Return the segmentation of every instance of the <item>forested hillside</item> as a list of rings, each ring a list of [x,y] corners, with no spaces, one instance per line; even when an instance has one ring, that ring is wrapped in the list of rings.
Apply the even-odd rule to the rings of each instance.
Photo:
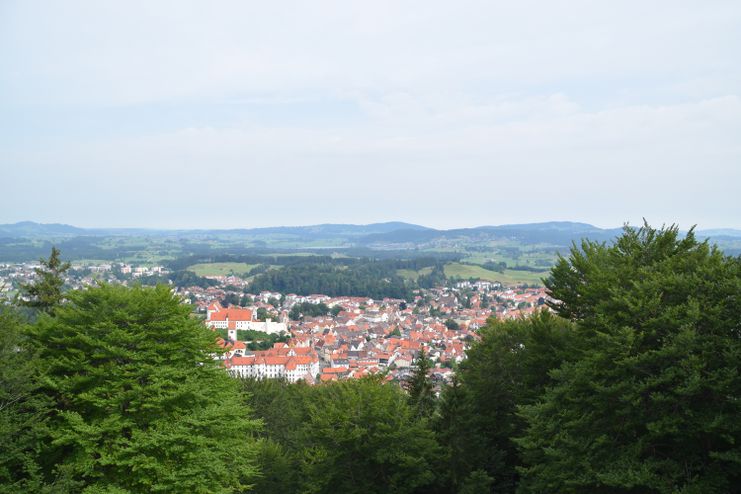
[[[398,274],[397,270],[408,269],[416,270],[437,265],[438,261],[431,259],[416,259],[411,261],[391,260],[383,261],[363,260],[357,261],[349,260],[319,263],[312,260],[299,264],[290,265],[278,270],[271,270],[258,275],[250,285],[250,289],[256,293],[265,290],[307,295],[317,293],[333,296],[357,296],[381,299],[386,298],[411,299],[413,289],[419,286],[416,281],[406,279]]]

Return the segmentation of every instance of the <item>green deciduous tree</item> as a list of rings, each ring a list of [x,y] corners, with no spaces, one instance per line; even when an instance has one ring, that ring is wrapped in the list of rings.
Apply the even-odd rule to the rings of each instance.
[[[434,477],[431,465],[438,452],[432,433],[425,425],[425,421],[419,421],[408,404],[407,397],[399,387],[392,384],[382,384],[379,378],[367,378],[356,381],[342,381],[318,387],[309,406],[308,436],[304,452],[304,469],[308,482],[306,492],[325,493],[410,493],[432,482]]]
[[[432,492],[433,466],[439,454],[432,432],[427,426],[427,421],[417,419],[405,393],[393,383],[384,384],[382,379],[377,377],[310,386],[300,382],[293,384],[278,380],[242,380],[256,415],[265,421],[261,434],[264,440],[260,453],[261,469],[265,475],[256,482],[255,490],[259,493],[391,493]]]
[[[255,483],[254,488],[250,492],[257,494],[268,494],[301,492],[301,479],[297,452],[286,449],[279,443],[269,439],[261,439],[258,443],[258,454],[257,459],[261,472]],[[296,429],[292,430],[296,434]]]
[[[524,431],[524,421],[517,415],[518,406],[535,402],[551,381],[550,372],[574,355],[575,337],[571,323],[546,312],[539,312],[529,318],[501,321],[492,318],[480,331],[481,339],[467,353],[469,358],[462,364],[459,374],[463,390],[445,390],[441,413],[443,422],[438,428],[444,446],[452,441],[450,448],[460,450],[454,460],[453,478],[458,482],[473,470],[485,470],[494,480],[495,492],[514,492],[518,478],[516,468],[523,463],[513,439]],[[461,449],[457,435],[444,429],[452,426],[456,432],[464,428],[466,446]],[[454,405],[450,411],[445,409]]]
[[[41,267],[34,269],[36,275],[36,279],[33,283],[22,285],[22,292],[28,299],[23,302],[24,305],[34,308],[46,313],[52,313],[56,307],[60,304],[63,298],[63,288],[64,282],[63,275],[70,267],[70,262],[61,262],[60,251],[53,246],[49,259],[40,259]]]
[[[446,327],[450,330],[452,330],[456,331],[460,329],[460,327],[458,323],[454,320],[449,318],[444,323]]]
[[[256,482],[254,489],[255,494],[264,494],[304,492],[305,480],[301,474],[304,445],[311,431],[306,431],[307,405],[315,388],[306,385],[303,381],[293,384],[277,379],[242,379],[241,383],[249,398],[249,402],[256,416],[263,420],[263,427],[260,432],[261,438],[258,458],[261,475]]]
[[[47,416],[51,410],[51,401],[39,393],[40,373],[39,362],[32,347],[24,336],[20,319],[8,308],[0,306],[0,493],[41,492],[51,492],[52,486],[59,492],[63,492],[60,485],[53,486],[53,479],[46,479],[39,463],[41,451],[50,434],[47,424]]]
[[[261,307],[256,310],[256,319],[259,321],[265,321],[265,320],[270,318],[271,314],[267,311],[267,309]]]
[[[691,230],[683,237],[675,226],[656,230],[646,225],[640,229],[626,228],[624,234],[611,246],[586,241],[559,260],[546,284],[555,301],[550,304],[559,314],[576,322],[577,332],[584,345],[578,357],[550,374],[554,381],[539,402],[521,408],[529,427],[519,442],[528,466],[522,470],[521,492],[594,492],[719,493],[738,492],[741,484],[741,386],[738,369],[741,358],[741,262],[696,239]]]
[[[250,419],[236,384],[212,356],[218,352],[213,336],[166,287],[146,288],[102,285],[98,287],[69,293],[67,303],[56,309],[54,318],[41,318],[32,332],[40,348],[46,379],[43,391],[53,400],[57,411],[52,417],[53,440],[45,456],[46,463],[84,485],[82,492],[173,493],[230,493],[253,481],[255,448],[252,437],[259,424]]]

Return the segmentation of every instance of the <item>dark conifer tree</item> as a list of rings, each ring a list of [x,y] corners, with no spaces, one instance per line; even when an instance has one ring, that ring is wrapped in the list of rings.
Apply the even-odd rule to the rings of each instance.
[[[60,251],[53,246],[49,259],[40,259],[41,267],[35,269],[36,279],[33,283],[22,285],[22,293],[29,299],[22,301],[23,305],[34,308],[45,313],[51,314],[54,310],[61,302],[63,298],[63,292],[64,280],[63,275],[70,267],[70,262],[62,262],[60,255]]]
[[[418,417],[430,417],[434,411],[435,407],[435,396],[432,382],[429,373],[432,366],[427,354],[422,347],[414,363],[414,369],[412,375],[406,385],[406,389],[409,395],[410,404],[415,411]]]

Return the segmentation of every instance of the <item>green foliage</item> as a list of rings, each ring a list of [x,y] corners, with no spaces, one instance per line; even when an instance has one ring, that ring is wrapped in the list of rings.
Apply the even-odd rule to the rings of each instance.
[[[272,348],[276,342],[286,342],[290,339],[290,335],[284,332],[279,334],[275,333],[269,334],[261,331],[251,330],[237,330],[237,341],[247,341],[247,348],[252,351],[265,350]],[[215,330],[215,333],[224,340],[229,340],[228,331],[226,328],[220,328]]]
[[[300,430],[306,419],[307,414],[306,403],[314,389],[302,382],[290,384],[282,380],[274,379],[241,379],[242,388],[249,398],[249,404],[256,416],[262,419],[263,425],[259,435],[270,439],[293,451],[299,450],[303,444]]]
[[[460,329],[460,327],[458,323],[454,320],[449,318],[445,321],[445,325],[449,330],[456,331]]]
[[[279,443],[269,439],[261,439],[258,443],[258,452],[257,461],[260,467],[261,474],[257,479],[251,492],[268,494],[279,493],[289,493],[300,492],[301,484],[299,473],[296,468],[297,463],[294,455]]]
[[[304,452],[305,471],[312,493],[410,493],[434,480],[431,463],[436,453],[436,444],[431,432],[417,419],[407,403],[407,398],[398,386],[384,385],[376,377],[353,381],[342,381],[318,387],[312,401],[308,405],[310,434]]]
[[[579,249],[573,248],[569,259],[560,259],[546,285],[557,302],[550,303],[556,311],[577,323],[577,331],[584,344],[578,358],[550,374],[553,382],[539,402],[521,407],[529,426],[519,443],[528,464],[523,470],[522,492],[608,492],[706,493],[737,492],[741,481],[741,381],[738,374],[741,351],[739,316],[741,309],[741,261],[724,256],[705,242],[698,242],[691,231],[682,239],[676,227],[658,230],[645,226],[639,229],[628,228],[612,247],[584,241]]]
[[[85,492],[230,493],[254,480],[255,445],[250,438],[259,425],[248,417],[249,410],[242,401],[235,381],[230,379],[212,355],[218,352],[213,336],[165,286],[147,287],[104,286],[69,293],[69,302],[56,310],[55,318],[42,318],[32,332],[41,352],[45,375],[43,390],[54,402],[56,411],[51,418],[52,440],[44,457],[47,468],[53,467],[85,485]]]
[[[50,433],[46,418],[51,409],[51,402],[38,392],[40,371],[39,362],[30,344],[24,336],[23,325],[19,318],[6,307],[0,306],[0,446],[0,493],[7,494],[23,492],[50,492],[53,486],[58,493],[63,491],[59,482],[54,485],[53,479],[45,479],[39,465],[38,451],[42,448]]]
[[[551,382],[550,372],[574,355],[575,337],[571,323],[546,312],[540,312],[529,318],[504,321],[491,320],[480,330],[481,340],[467,352],[468,358],[461,366],[459,377],[462,383],[461,389],[454,387],[444,391],[438,427],[441,443],[451,452],[451,477],[456,485],[473,470],[482,469],[495,479],[496,492],[513,492],[517,482],[516,467],[523,463],[512,439],[524,431],[524,422],[517,415],[517,405],[533,403]]]
[[[472,409],[471,398],[466,388],[462,386],[458,377],[454,376],[451,384],[443,389],[439,400],[437,413],[433,417],[433,426],[438,442],[442,448],[442,453],[437,462],[437,468],[439,472],[438,483],[441,487],[440,492],[456,492],[464,479],[475,468],[476,460],[474,453],[480,443],[480,432],[473,427],[474,413]]]
[[[183,270],[185,271],[177,271],[168,275],[168,279],[172,282],[174,286],[181,288],[193,286],[197,286],[202,288],[206,288],[218,285],[218,281],[196,275],[190,271]]]
[[[244,385],[257,416],[263,418],[265,425],[263,433],[272,444],[263,461],[276,461],[276,466],[261,466],[270,476],[270,480],[257,481],[256,493],[291,492],[332,493],[400,493],[423,492],[433,479],[432,465],[438,451],[432,433],[423,421],[418,421],[405,393],[398,386],[383,383],[377,378],[311,386],[274,381],[245,380]],[[286,474],[275,475],[278,470]]]
[[[497,262],[489,261],[482,264],[482,267],[487,270],[502,273],[504,273],[504,270],[507,269],[507,263],[502,261]]]
[[[241,341],[266,340],[270,340],[274,336],[278,335],[272,335],[262,331],[250,330],[237,330],[237,339]]]
[[[244,335],[240,335],[240,331],[245,331],[249,332],[250,330],[238,330],[238,339],[244,341],[249,341],[247,348],[252,351],[263,351],[272,348],[277,342],[283,343],[287,342],[291,337],[286,333],[277,334],[275,333],[268,335],[268,337],[264,339],[255,339]]]
[[[431,416],[435,409],[435,396],[432,382],[429,374],[432,364],[423,347],[414,362],[413,373],[406,385],[406,390],[409,395],[409,402],[418,417],[422,418]]]
[[[256,319],[259,321],[265,321],[268,319],[272,319],[271,315],[268,311],[267,309],[261,307],[257,309],[256,314]]]
[[[482,470],[475,470],[466,478],[461,488],[458,492],[460,494],[479,494],[489,492],[494,483],[494,479],[488,475],[486,471]]]
[[[317,293],[333,296],[364,296],[380,299],[385,297],[405,299],[411,297],[411,289],[414,285],[409,283],[396,273],[398,261],[379,262],[364,260],[349,260],[345,259],[341,265],[338,261],[330,262],[305,261],[305,263],[287,266],[279,270],[269,271],[257,276],[250,285],[250,290],[256,293],[264,290],[307,295]]]
[[[28,299],[22,303],[25,305],[46,313],[52,313],[56,307],[60,304],[63,298],[62,290],[64,283],[63,275],[71,266],[69,262],[62,262],[60,256],[60,252],[56,247],[52,247],[51,253],[49,259],[40,259],[41,267],[34,269],[36,275],[36,279],[33,283],[22,285],[21,290]]]
[[[431,306],[429,309],[429,316],[432,317],[443,317],[444,313],[437,307]]]
[[[316,304],[308,302],[298,303],[294,304],[289,312],[289,319],[296,321],[302,319],[305,317],[317,317],[326,315],[330,313],[330,309],[326,304],[322,303]]]
[[[241,298],[238,294],[234,293],[227,293],[220,302],[223,307],[238,306]]]
[[[444,265],[441,263],[437,263],[429,274],[421,274],[417,279],[417,283],[419,287],[424,288],[432,288],[442,286],[446,283],[447,279],[444,270]]]

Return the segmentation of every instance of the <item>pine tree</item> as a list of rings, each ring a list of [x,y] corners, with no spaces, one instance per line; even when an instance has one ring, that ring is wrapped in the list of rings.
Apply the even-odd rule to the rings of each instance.
[[[431,363],[423,346],[414,362],[414,369],[412,375],[406,385],[406,389],[409,395],[409,400],[418,417],[430,417],[434,411],[435,407],[435,396],[432,382],[429,374],[431,367]]]
[[[36,276],[36,280],[32,283],[22,285],[22,291],[28,299],[23,301],[23,305],[34,308],[50,315],[63,299],[63,288],[64,282],[63,275],[71,266],[69,262],[62,262],[60,256],[60,251],[53,246],[49,259],[40,259],[41,267],[34,269]]]
[[[480,494],[490,492],[491,488],[494,483],[494,479],[489,476],[485,470],[477,470],[472,472],[465,480],[461,488],[458,492],[458,494]]]
[[[462,386],[458,376],[454,374],[451,384],[443,388],[440,398],[437,412],[433,416],[432,424],[442,451],[438,473],[440,484],[445,487],[441,492],[457,492],[465,479],[474,468],[483,463],[481,459],[484,443],[480,434],[473,424],[474,414],[471,408],[471,400],[466,388]]]

